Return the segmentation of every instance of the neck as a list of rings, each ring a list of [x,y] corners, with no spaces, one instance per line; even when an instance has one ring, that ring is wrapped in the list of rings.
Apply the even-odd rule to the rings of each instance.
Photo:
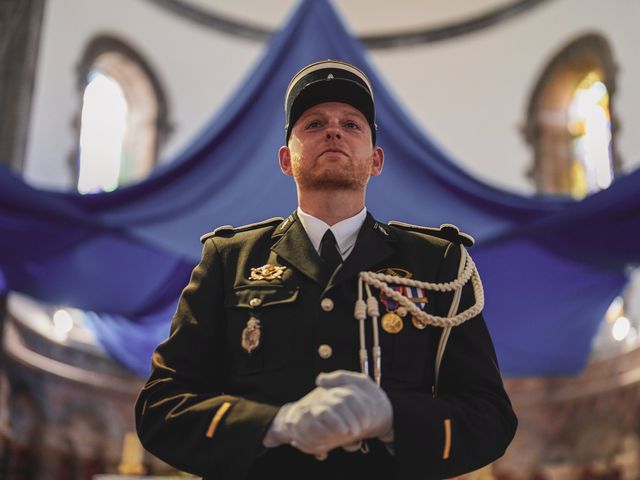
[[[300,208],[306,213],[320,219],[331,226],[343,220],[351,217],[355,215],[363,209],[365,204],[365,194],[364,190],[360,191],[346,190],[328,191],[324,190],[320,191],[307,191],[301,192],[298,188],[298,200]]]

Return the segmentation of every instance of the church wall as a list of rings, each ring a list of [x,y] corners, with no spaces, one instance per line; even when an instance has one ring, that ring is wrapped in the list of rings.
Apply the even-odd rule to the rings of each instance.
[[[554,54],[578,35],[596,31],[609,39],[618,68],[617,90],[613,107],[620,126],[617,147],[625,170],[640,164],[640,138],[633,133],[640,127],[640,92],[634,86],[640,84],[640,64],[635,60],[640,36],[635,24],[640,12],[640,4],[632,0],[605,2],[597,0],[552,0],[515,18],[482,31],[447,41],[398,49],[370,51],[369,56],[397,100],[434,140],[458,162],[474,174],[497,186],[527,193],[533,192],[533,185],[526,175],[533,158],[521,132],[525,122],[528,101],[540,74]],[[79,106],[76,68],[85,47],[95,34],[109,33],[131,43],[153,67],[165,89],[173,131],[161,155],[161,161],[168,161],[184,148],[228,100],[235,88],[260,58],[264,44],[231,36],[196,25],[143,1],[49,0],[46,5],[25,174],[34,184],[54,188],[71,188],[72,179],[69,157],[75,141],[72,125]],[[380,28],[379,9],[362,8],[362,0],[334,3],[348,25],[360,30],[364,24]],[[260,25],[274,26],[287,17],[296,2],[280,0],[273,2],[277,22],[267,17]],[[444,18],[441,4],[435,3],[435,15],[430,14],[430,2],[423,2],[423,19],[412,24],[430,26]]]
[[[139,51],[151,65],[164,87],[173,131],[161,155],[161,161],[173,158],[203,128],[232,94],[237,85],[255,62],[263,48],[261,43],[243,40],[192,24],[144,1],[116,0],[107,2],[92,0],[51,0],[47,2],[43,26],[41,50],[25,174],[35,185],[65,189],[73,186],[69,157],[76,141],[72,124],[79,109],[81,94],[77,85],[78,77],[76,70],[85,48],[94,36],[106,33],[123,39]]]
[[[640,78],[640,66],[636,60],[636,45],[640,44],[640,32],[632,25],[640,15],[640,3],[629,1],[601,2],[597,0],[559,0],[548,2],[516,18],[480,32],[448,41],[406,49],[375,52],[374,61],[392,86],[397,97],[410,113],[453,158],[474,174],[498,186],[523,192],[533,192],[533,184],[525,176],[534,158],[520,130],[525,126],[528,104],[538,79],[555,54],[574,39],[588,33],[599,33],[609,41],[618,67],[617,89],[613,107],[620,126],[617,146],[624,167],[629,169],[640,164],[640,139],[634,133],[640,126],[640,92],[636,86]]]

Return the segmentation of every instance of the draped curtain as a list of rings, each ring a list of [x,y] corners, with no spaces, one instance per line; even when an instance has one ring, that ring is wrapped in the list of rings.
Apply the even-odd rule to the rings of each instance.
[[[297,206],[293,181],[279,172],[276,151],[284,141],[283,94],[292,75],[307,63],[326,58],[346,60],[361,66],[372,80],[377,109],[378,143],[386,150],[385,172],[370,182],[366,206],[380,221],[395,220],[431,226],[452,222],[478,240],[471,252],[479,268],[487,296],[485,316],[495,343],[502,370],[508,375],[577,374],[587,361],[593,337],[608,305],[627,283],[627,269],[640,260],[640,170],[617,180],[610,188],[581,201],[522,196],[496,189],[470,176],[442,152],[435,143],[406,116],[368,60],[366,52],[341,21],[328,0],[303,0],[284,26],[270,41],[261,60],[240,85],[220,114],[210,122],[182,153],[142,182],[108,193],[85,195],[37,190],[8,170],[0,168],[0,285],[6,291],[19,291],[46,302],[83,308],[100,343],[119,362],[144,377],[148,373],[152,348],[168,335],[170,319],[180,293],[200,255],[199,236],[223,224],[241,225],[274,216],[286,216]]]

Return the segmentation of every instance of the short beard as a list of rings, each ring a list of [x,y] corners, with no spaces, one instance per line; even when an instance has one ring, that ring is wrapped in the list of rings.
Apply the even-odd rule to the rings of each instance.
[[[369,179],[368,175],[345,175],[344,172],[323,172],[323,174],[317,175],[305,173],[301,175],[300,172],[295,172],[294,178],[298,186],[304,190],[325,191],[349,191],[347,190],[357,191],[364,190],[367,184]]]

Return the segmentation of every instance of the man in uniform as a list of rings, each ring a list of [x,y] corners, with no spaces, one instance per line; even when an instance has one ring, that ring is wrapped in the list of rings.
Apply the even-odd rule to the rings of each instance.
[[[203,255],[181,297],[169,338],[159,345],[152,359],[152,372],[136,403],[137,430],[146,449],[178,469],[213,479],[301,478],[426,479],[451,477],[480,468],[502,455],[515,433],[517,421],[503,387],[492,343],[480,313],[456,326],[439,327],[424,318],[452,318],[478,304],[482,291],[470,282],[454,291],[429,292],[428,285],[450,282],[462,276],[466,250],[460,247],[473,241],[452,226],[432,230],[403,224],[381,224],[365,209],[365,190],[370,177],[381,174],[385,155],[377,144],[373,94],[366,75],[354,66],[337,60],[310,64],[295,75],[286,93],[286,145],[279,149],[280,169],[296,181],[299,207],[292,215],[238,228],[222,227],[203,237]],[[360,271],[387,275],[388,286],[403,297],[358,283]],[[359,322],[354,319],[354,304],[365,292],[371,294],[367,313],[360,305]],[[367,314],[376,317],[373,322],[363,322]],[[367,364],[373,365],[373,375],[368,375]]]

